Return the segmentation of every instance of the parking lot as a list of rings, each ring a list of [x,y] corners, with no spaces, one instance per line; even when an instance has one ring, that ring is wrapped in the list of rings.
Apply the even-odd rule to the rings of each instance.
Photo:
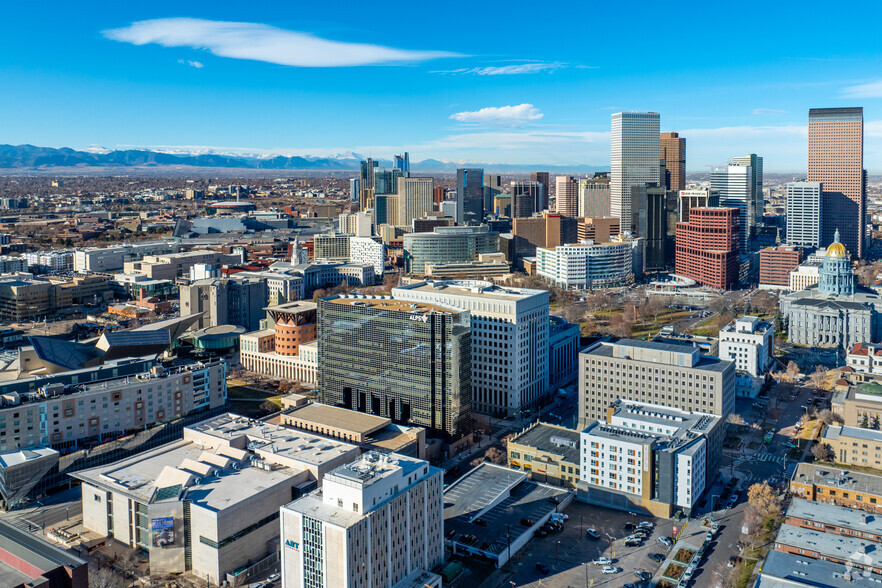
[[[659,566],[658,562],[650,558],[650,554],[666,554],[668,549],[656,540],[661,536],[671,536],[672,528],[678,524],[667,520],[632,514],[575,502],[564,511],[569,517],[563,531],[543,537],[536,537],[502,568],[500,586],[545,586],[565,588],[582,585],[620,587],[628,583],[638,586],[647,586],[633,574],[637,570],[654,573]],[[625,523],[636,523],[650,521],[658,524],[647,540],[640,547],[624,547],[624,538],[631,533],[624,529]],[[602,574],[602,565],[591,565],[591,561],[603,556],[612,559],[611,565],[621,570],[614,574]],[[595,528],[601,536],[597,539],[589,538],[585,531],[589,528]],[[549,567],[549,574],[543,573],[536,567],[539,562]]]

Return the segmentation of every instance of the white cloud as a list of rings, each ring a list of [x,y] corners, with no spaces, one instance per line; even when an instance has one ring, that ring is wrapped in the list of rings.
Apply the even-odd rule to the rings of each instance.
[[[195,68],[200,69],[204,68],[204,64],[198,61],[188,60],[179,59],[177,63],[189,65],[191,67]]]
[[[775,115],[786,114],[785,110],[774,109],[768,108],[756,108],[752,110],[752,115]]]
[[[882,80],[879,81],[863,84],[851,86],[844,88],[841,93],[842,97],[847,98],[882,98]]]
[[[459,74],[488,75],[492,76],[499,75],[507,75],[530,74],[545,72],[551,73],[556,70],[568,67],[567,64],[559,62],[529,62],[502,66],[489,66],[457,69],[453,70],[435,71],[430,73],[451,74]],[[587,68],[589,66],[578,66]]]
[[[520,125],[541,119],[543,115],[539,109],[528,103],[517,105],[512,105],[497,107],[486,107],[476,111],[465,111],[452,114],[449,118],[464,123],[469,123],[495,125]]]
[[[340,67],[423,61],[431,59],[460,56],[451,52],[407,50],[369,44],[341,42],[322,39],[308,33],[287,30],[259,23],[229,22],[189,18],[166,18],[134,22],[130,26],[103,31],[104,36],[113,40],[140,45],[154,43],[167,47],[188,47],[205,50],[222,57],[251,60],[298,67]]]

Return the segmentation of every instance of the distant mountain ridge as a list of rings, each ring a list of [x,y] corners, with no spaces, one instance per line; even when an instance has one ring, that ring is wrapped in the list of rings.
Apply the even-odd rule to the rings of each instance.
[[[158,169],[165,167],[182,167],[241,169],[256,170],[355,171],[359,169],[360,161],[353,152],[329,157],[271,155],[266,156],[236,155],[217,153],[173,153],[142,149],[108,150],[94,149],[86,151],[62,148],[1,144],[0,149],[0,169],[22,171],[46,171],[52,168],[130,168],[147,167]],[[487,163],[470,163],[466,164],[428,159],[411,163],[412,171],[429,172],[452,172],[461,167],[484,167],[493,171],[510,172],[543,170],[548,171],[588,173],[606,168],[584,165],[568,166],[537,164],[522,165]],[[377,160],[381,166],[392,167],[391,160]]]

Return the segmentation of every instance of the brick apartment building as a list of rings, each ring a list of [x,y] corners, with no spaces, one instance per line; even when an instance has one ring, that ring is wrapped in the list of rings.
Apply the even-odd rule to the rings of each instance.
[[[724,290],[731,289],[737,285],[739,272],[739,214],[737,208],[691,208],[689,221],[676,224],[676,258],[675,262],[676,274],[691,278],[704,285]]]

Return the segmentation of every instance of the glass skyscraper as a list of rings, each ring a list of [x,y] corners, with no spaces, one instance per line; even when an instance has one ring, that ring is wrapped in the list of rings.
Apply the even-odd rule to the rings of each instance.
[[[425,427],[429,436],[454,441],[468,433],[471,408],[471,333],[469,312],[430,304],[401,301],[389,297],[355,295],[324,298],[318,301],[318,397],[321,402],[391,419],[393,422]]]
[[[484,186],[483,169],[477,168],[458,168],[457,173],[456,189],[457,209],[457,224],[474,225],[479,225],[483,222],[484,214]]]

